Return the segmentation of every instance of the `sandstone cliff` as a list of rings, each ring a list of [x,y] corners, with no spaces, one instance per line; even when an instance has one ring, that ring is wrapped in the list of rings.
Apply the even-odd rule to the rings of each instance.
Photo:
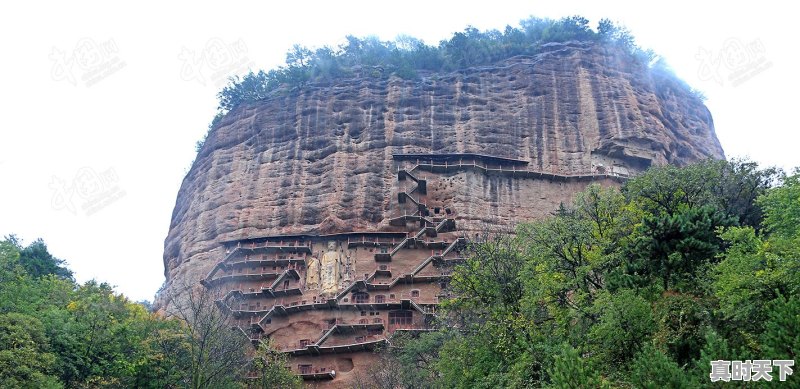
[[[634,174],[652,164],[687,164],[704,158],[724,158],[709,111],[676,80],[649,72],[612,49],[588,43],[545,44],[541,53],[533,57],[515,57],[487,67],[472,68],[448,74],[422,74],[420,80],[362,77],[338,81],[332,85],[311,85],[296,91],[275,93],[269,100],[232,110],[209,135],[179,191],[164,251],[166,281],[201,279],[226,254],[220,242],[261,236],[289,234],[322,234],[355,231],[392,231],[388,221],[397,206],[397,167],[391,156],[402,153],[473,153],[529,161],[528,169],[561,174],[586,174],[612,168],[623,174]],[[461,229],[479,229],[482,223],[506,224],[546,215],[586,184],[539,181],[521,183],[502,178],[461,174],[430,188],[429,201],[455,205]]]

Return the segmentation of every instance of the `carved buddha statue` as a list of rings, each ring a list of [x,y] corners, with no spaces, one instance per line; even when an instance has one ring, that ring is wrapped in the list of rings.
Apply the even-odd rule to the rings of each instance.
[[[306,266],[306,289],[318,289],[320,286],[320,264],[316,257],[311,257],[308,262]]]
[[[323,294],[334,295],[337,293],[339,284],[341,260],[340,254],[336,250],[336,241],[328,241],[328,249],[322,256],[320,265],[321,269],[320,277],[321,281],[321,289]]]

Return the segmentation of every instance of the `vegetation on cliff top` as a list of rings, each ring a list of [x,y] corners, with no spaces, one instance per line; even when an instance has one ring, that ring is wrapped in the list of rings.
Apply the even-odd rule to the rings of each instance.
[[[416,79],[422,74],[449,72],[476,66],[487,65],[518,55],[536,55],[547,43],[573,41],[594,42],[616,48],[618,52],[628,56],[627,61],[646,68],[651,64],[653,71],[675,80],[694,96],[703,100],[703,95],[679,80],[651,50],[644,50],[635,44],[634,38],[627,29],[607,19],[600,20],[595,30],[591,28],[587,19],[580,16],[572,16],[556,20],[532,17],[522,20],[517,27],[507,26],[503,31],[495,30],[481,31],[473,27],[469,27],[434,46],[409,36],[401,36],[392,41],[382,41],[375,37],[360,38],[348,35],[345,43],[335,48],[326,46],[314,49],[295,44],[287,53],[285,65],[268,71],[261,70],[230,78],[229,83],[218,94],[219,104],[217,113],[209,127],[209,133],[226,113],[241,105],[261,101],[281,90],[289,91],[311,83],[319,85],[357,76],[377,78],[387,78],[394,75],[406,79]],[[205,137],[195,145],[198,152],[204,143]]]
[[[420,71],[447,72],[470,67],[489,64],[518,55],[533,55],[540,51],[542,45],[552,42],[563,42],[573,40],[599,42],[620,47],[634,59],[646,63],[654,58],[652,52],[646,52],[635,46],[633,38],[625,28],[617,26],[608,19],[601,20],[594,31],[586,18],[574,16],[557,20],[536,18],[532,17],[521,21],[518,27],[507,26],[504,31],[495,30],[481,31],[471,26],[434,46],[428,45],[417,38],[402,36],[393,41],[381,41],[375,37],[359,38],[352,36],[346,36],[347,42],[337,48],[324,47],[313,50],[297,44],[286,54],[286,65],[273,70],[252,72],[242,77],[234,77],[218,95],[220,112],[226,112],[241,104],[258,101],[269,96],[271,92],[282,87],[298,87],[310,82],[329,82],[339,78],[350,77],[357,73],[372,77],[386,77],[393,75],[408,79],[416,78]]]

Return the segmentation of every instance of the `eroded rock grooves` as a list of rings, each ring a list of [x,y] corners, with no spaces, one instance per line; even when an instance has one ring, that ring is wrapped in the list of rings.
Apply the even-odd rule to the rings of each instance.
[[[517,222],[545,216],[592,181],[611,186],[651,165],[670,164],[684,165],[704,158],[724,158],[709,111],[676,80],[654,75],[613,49],[589,43],[548,44],[535,57],[515,57],[488,67],[472,68],[450,74],[425,75],[417,81],[360,77],[273,95],[271,99],[231,111],[209,136],[179,191],[165,248],[164,263],[168,283],[198,281],[227,293],[219,306],[232,310],[242,333],[255,339],[267,336],[292,355],[292,367],[305,378],[334,386],[347,386],[357,374],[364,374],[373,357],[368,351],[391,338],[396,331],[425,331],[439,298],[447,295],[448,278],[466,240],[487,226],[511,227]]]

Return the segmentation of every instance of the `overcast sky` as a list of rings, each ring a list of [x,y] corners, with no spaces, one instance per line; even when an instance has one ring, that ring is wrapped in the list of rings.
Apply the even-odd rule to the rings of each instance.
[[[214,5],[195,2],[98,2],[16,2],[0,5],[0,37],[3,55],[0,61],[0,179],[0,235],[15,233],[27,243],[41,236],[55,255],[66,260],[80,282],[93,278],[110,283],[135,300],[151,299],[163,281],[162,249],[179,186],[194,157],[194,144],[204,134],[217,106],[216,94],[228,75],[279,66],[292,43],[315,47],[341,44],[345,35],[375,35],[386,41],[404,33],[434,44],[471,24],[479,29],[502,28],[530,15],[555,18],[577,14],[590,18],[593,27],[603,16],[622,23],[632,31],[640,45],[660,53],[691,86],[704,91],[726,156],[747,156],[763,164],[789,168],[799,165],[795,91],[800,90],[794,14],[782,2],[770,7],[749,2],[728,2],[711,5],[699,1],[681,2],[620,2],[530,1],[438,2],[429,0],[394,2],[299,1],[278,5],[267,2],[226,2]]]

